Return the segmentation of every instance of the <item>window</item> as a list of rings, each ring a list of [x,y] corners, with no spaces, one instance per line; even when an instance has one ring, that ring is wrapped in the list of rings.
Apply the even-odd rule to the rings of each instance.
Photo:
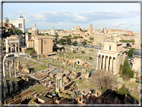
[[[22,24],[19,24],[19,28],[22,28]]]
[[[111,50],[111,46],[109,46],[109,50]]]
[[[44,44],[46,44],[46,41],[44,41]]]

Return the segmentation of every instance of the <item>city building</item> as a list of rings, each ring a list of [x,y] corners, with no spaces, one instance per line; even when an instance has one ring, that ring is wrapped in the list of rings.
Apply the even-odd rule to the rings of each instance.
[[[21,17],[16,20],[9,20],[9,24],[10,23],[14,25],[16,29],[21,30],[24,34],[25,30],[25,18],[24,20],[23,16],[20,15],[20,16]]]
[[[89,35],[92,33],[92,24],[90,24],[89,27],[88,31]]]
[[[126,31],[124,31],[120,29],[115,29],[109,28],[111,29],[104,28],[104,33],[107,34],[116,35],[127,34],[128,30],[127,28]]]
[[[56,35],[56,30],[55,32],[54,25],[51,30],[51,34],[50,32],[51,35]]]
[[[29,36],[26,32],[26,44],[27,48],[34,48],[38,55],[39,54],[43,54],[48,55],[53,54],[53,40],[51,36],[46,36],[48,35],[42,36],[44,35],[38,35],[38,28],[36,27],[36,23],[32,29],[32,34],[30,35]]]

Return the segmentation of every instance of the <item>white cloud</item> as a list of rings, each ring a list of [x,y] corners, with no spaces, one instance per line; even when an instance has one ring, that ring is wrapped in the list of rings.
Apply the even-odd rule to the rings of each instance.
[[[32,21],[30,20],[24,20],[27,21]]]
[[[117,27],[128,24],[127,22],[119,22],[111,24],[116,27]]]
[[[30,20],[36,22],[42,21],[46,21],[54,23],[58,22],[58,23],[62,22],[79,23],[85,23],[98,20],[110,20],[115,19],[130,18],[134,17],[139,16],[139,11],[134,10],[136,11],[121,12],[106,10],[92,11],[88,11],[80,12],[82,11],[76,12],[72,12],[64,10],[58,10],[53,12],[45,11],[39,13],[33,14],[31,14],[25,11],[19,10],[18,12],[22,14],[23,15],[25,19]],[[118,24],[122,24],[124,23],[120,23]],[[115,24],[113,25],[118,25],[116,24]]]

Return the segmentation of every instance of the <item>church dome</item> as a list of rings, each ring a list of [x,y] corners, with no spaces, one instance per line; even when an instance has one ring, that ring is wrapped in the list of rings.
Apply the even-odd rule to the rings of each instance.
[[[38,28],[36,27],[36,23],[32,29],[32,35],[38,35]]]
[[[36,23],[32,29],[32,31],[37,31],[39,29],[36,27]]]

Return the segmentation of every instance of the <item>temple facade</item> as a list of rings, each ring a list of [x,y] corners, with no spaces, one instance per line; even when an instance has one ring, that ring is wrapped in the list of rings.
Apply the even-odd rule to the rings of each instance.
[[[108,37],[104,39],[104,46],[101,51],[100,49],[97,54],[97,61],[96,70],[102,70],[115,74],[117,74],[119,71],[120,64],[124,64],[123,63],[125,59],[125,51],[121,43],[117,42],[117,40],[116,40],[112,37]]]

